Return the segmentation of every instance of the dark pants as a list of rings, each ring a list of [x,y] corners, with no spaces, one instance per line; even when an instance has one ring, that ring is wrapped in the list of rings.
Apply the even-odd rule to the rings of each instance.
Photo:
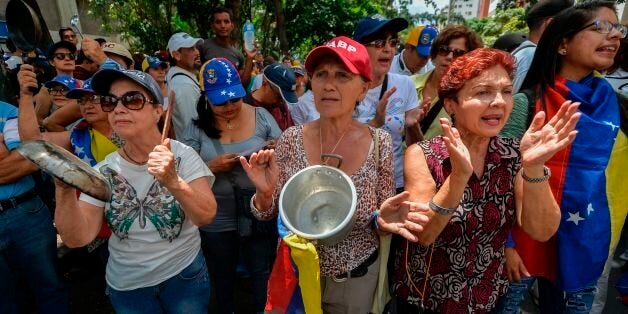
[[[28,285],[34,292],[39,312],[44,313],[67,313],[69,309],[69,295],[64,285],[56,271],[56,233],[52,224],[51,213],[39,197],[35,197],[27,201],[23,202],[16,207],[0,212],[0,313],[17,313],[15,300],[19,298],[15,294],[15,278],[24,279]]]
[[[209,232],[201,231],[202,244],[212,278],[213,291],[216,297],[218,313],[234,313],[234,293],[237,276],[237,269],[238,263],[241,257],[249,274],[253,290],[253,300],[256,312],[263,312],[266,301],[268,280],[276,254],[278,236],[259,236],[255,235],[245,238],[240,238],[237,231],[215,232]]]

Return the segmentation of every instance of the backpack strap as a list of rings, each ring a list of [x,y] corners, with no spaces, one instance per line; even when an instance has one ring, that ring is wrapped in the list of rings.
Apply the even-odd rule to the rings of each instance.
[[[170,81],[172,81],[174,77],[179,76],[184,76],[190,79],[196,86],[200,88],[200,86],[198,82],[188,75],[182,72],[178,72],[178,73],[173,74],[170,79]]]
[[[425,134],[438,115],[444,105],[443,99],[439,99],[429,111],[425,118],[420,122],[421,128],[422,133]]]

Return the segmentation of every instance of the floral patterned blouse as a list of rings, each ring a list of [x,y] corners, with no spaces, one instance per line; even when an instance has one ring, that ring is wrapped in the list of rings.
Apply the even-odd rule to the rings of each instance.
[[[365,261],[379,246],[378,236],[371,226],[371,215],[382,204],[384,200],[394,195],[393,161],[390,135],[386,132],[379,131],[379,168],[376,164],[373,143],[366,160],[356,172],[350,176],[356,188],[357,198],[356,220],[352,229],[346,238],[335,244],[328,246],[320,244],[315,244],[319,257],[321,276],[335,276],[349,271],[355,268]],[[283,186],[289,178],[301,170],[310,166],[304,149],[303,132],[303,125],[289,128],[281,136],[277,144],[275,151],[280,170],[278,185],[275,190],[273,209],[262,213],[252,206],[252,212],[259,220],[270,220],[278,214],[278,207],[279,195]],[[369,127],[371,134],[375,137],[375,129]]]
[[[504,252],[506,239],[515,221],[515,178],[521,164],[518,140],[495,137],[490,139],[484,172],[480,179],[473,173],[466,187],[460,205],[432,246],[427,247],[417,244],[408,244],[406,240],[397,239],[393,278],[394,295],[412,304],[420,304],[422,292],[425,286],[425,296],[423,300],[424,308],[443,313],[485,313],[491,311],[500,297],[505,294],[508,284],[504,269],[505,261]],[[448,152],[442,137],[438,136],[430,140],[419,143],[424,152],[430,172],[439,190],[451,171]],[[425,285],[427,268],[429,272],[428,283]]]

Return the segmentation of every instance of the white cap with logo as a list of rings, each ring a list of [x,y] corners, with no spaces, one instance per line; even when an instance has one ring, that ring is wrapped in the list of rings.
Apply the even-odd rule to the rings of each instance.
[[[179,32],[171,36],[168,42],[168,50],[172,55],[172,52],[177,51],[182,48],[189,48],[197,45],[202,43],[204,39],[192,37],[188,34],[184,32]]]

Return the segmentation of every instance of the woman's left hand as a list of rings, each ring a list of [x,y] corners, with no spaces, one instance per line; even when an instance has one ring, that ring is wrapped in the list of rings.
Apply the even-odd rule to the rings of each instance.
[[[422,231],[424,226],[429,220],[428,216],[425,214],[429,209],[426,204],[408,201],[410,194],[407,190],[385,200],[381,207],[377,220],[377,225],[381,231],[399,234],[408,240],[413,242],[417,242],[418,238],[415,234]]]
[[[155,146],[154,150],[149,154],[149,158],[147,162],[148,173],[152,175],[165,187],[170,187],[178,182],[178,175],[175,166],[175,159],[173,154],[170,149],[170,139],[167,139],[160,145]]]
[[[547,124],[543,124],[546,119],[546,112],[538,112],[535,116],[529,128],[522,138],[520,145],[520,149],[522,157],[522,164],[524,168],[539,166],[541,167],[557,152],[567,147],[575,138],[578,131],[574,130],[577,123],[581,115],[578,111],[579,102],[573,103],[570,101],[565,101],[561,106],[559,110],[550,120]]]

